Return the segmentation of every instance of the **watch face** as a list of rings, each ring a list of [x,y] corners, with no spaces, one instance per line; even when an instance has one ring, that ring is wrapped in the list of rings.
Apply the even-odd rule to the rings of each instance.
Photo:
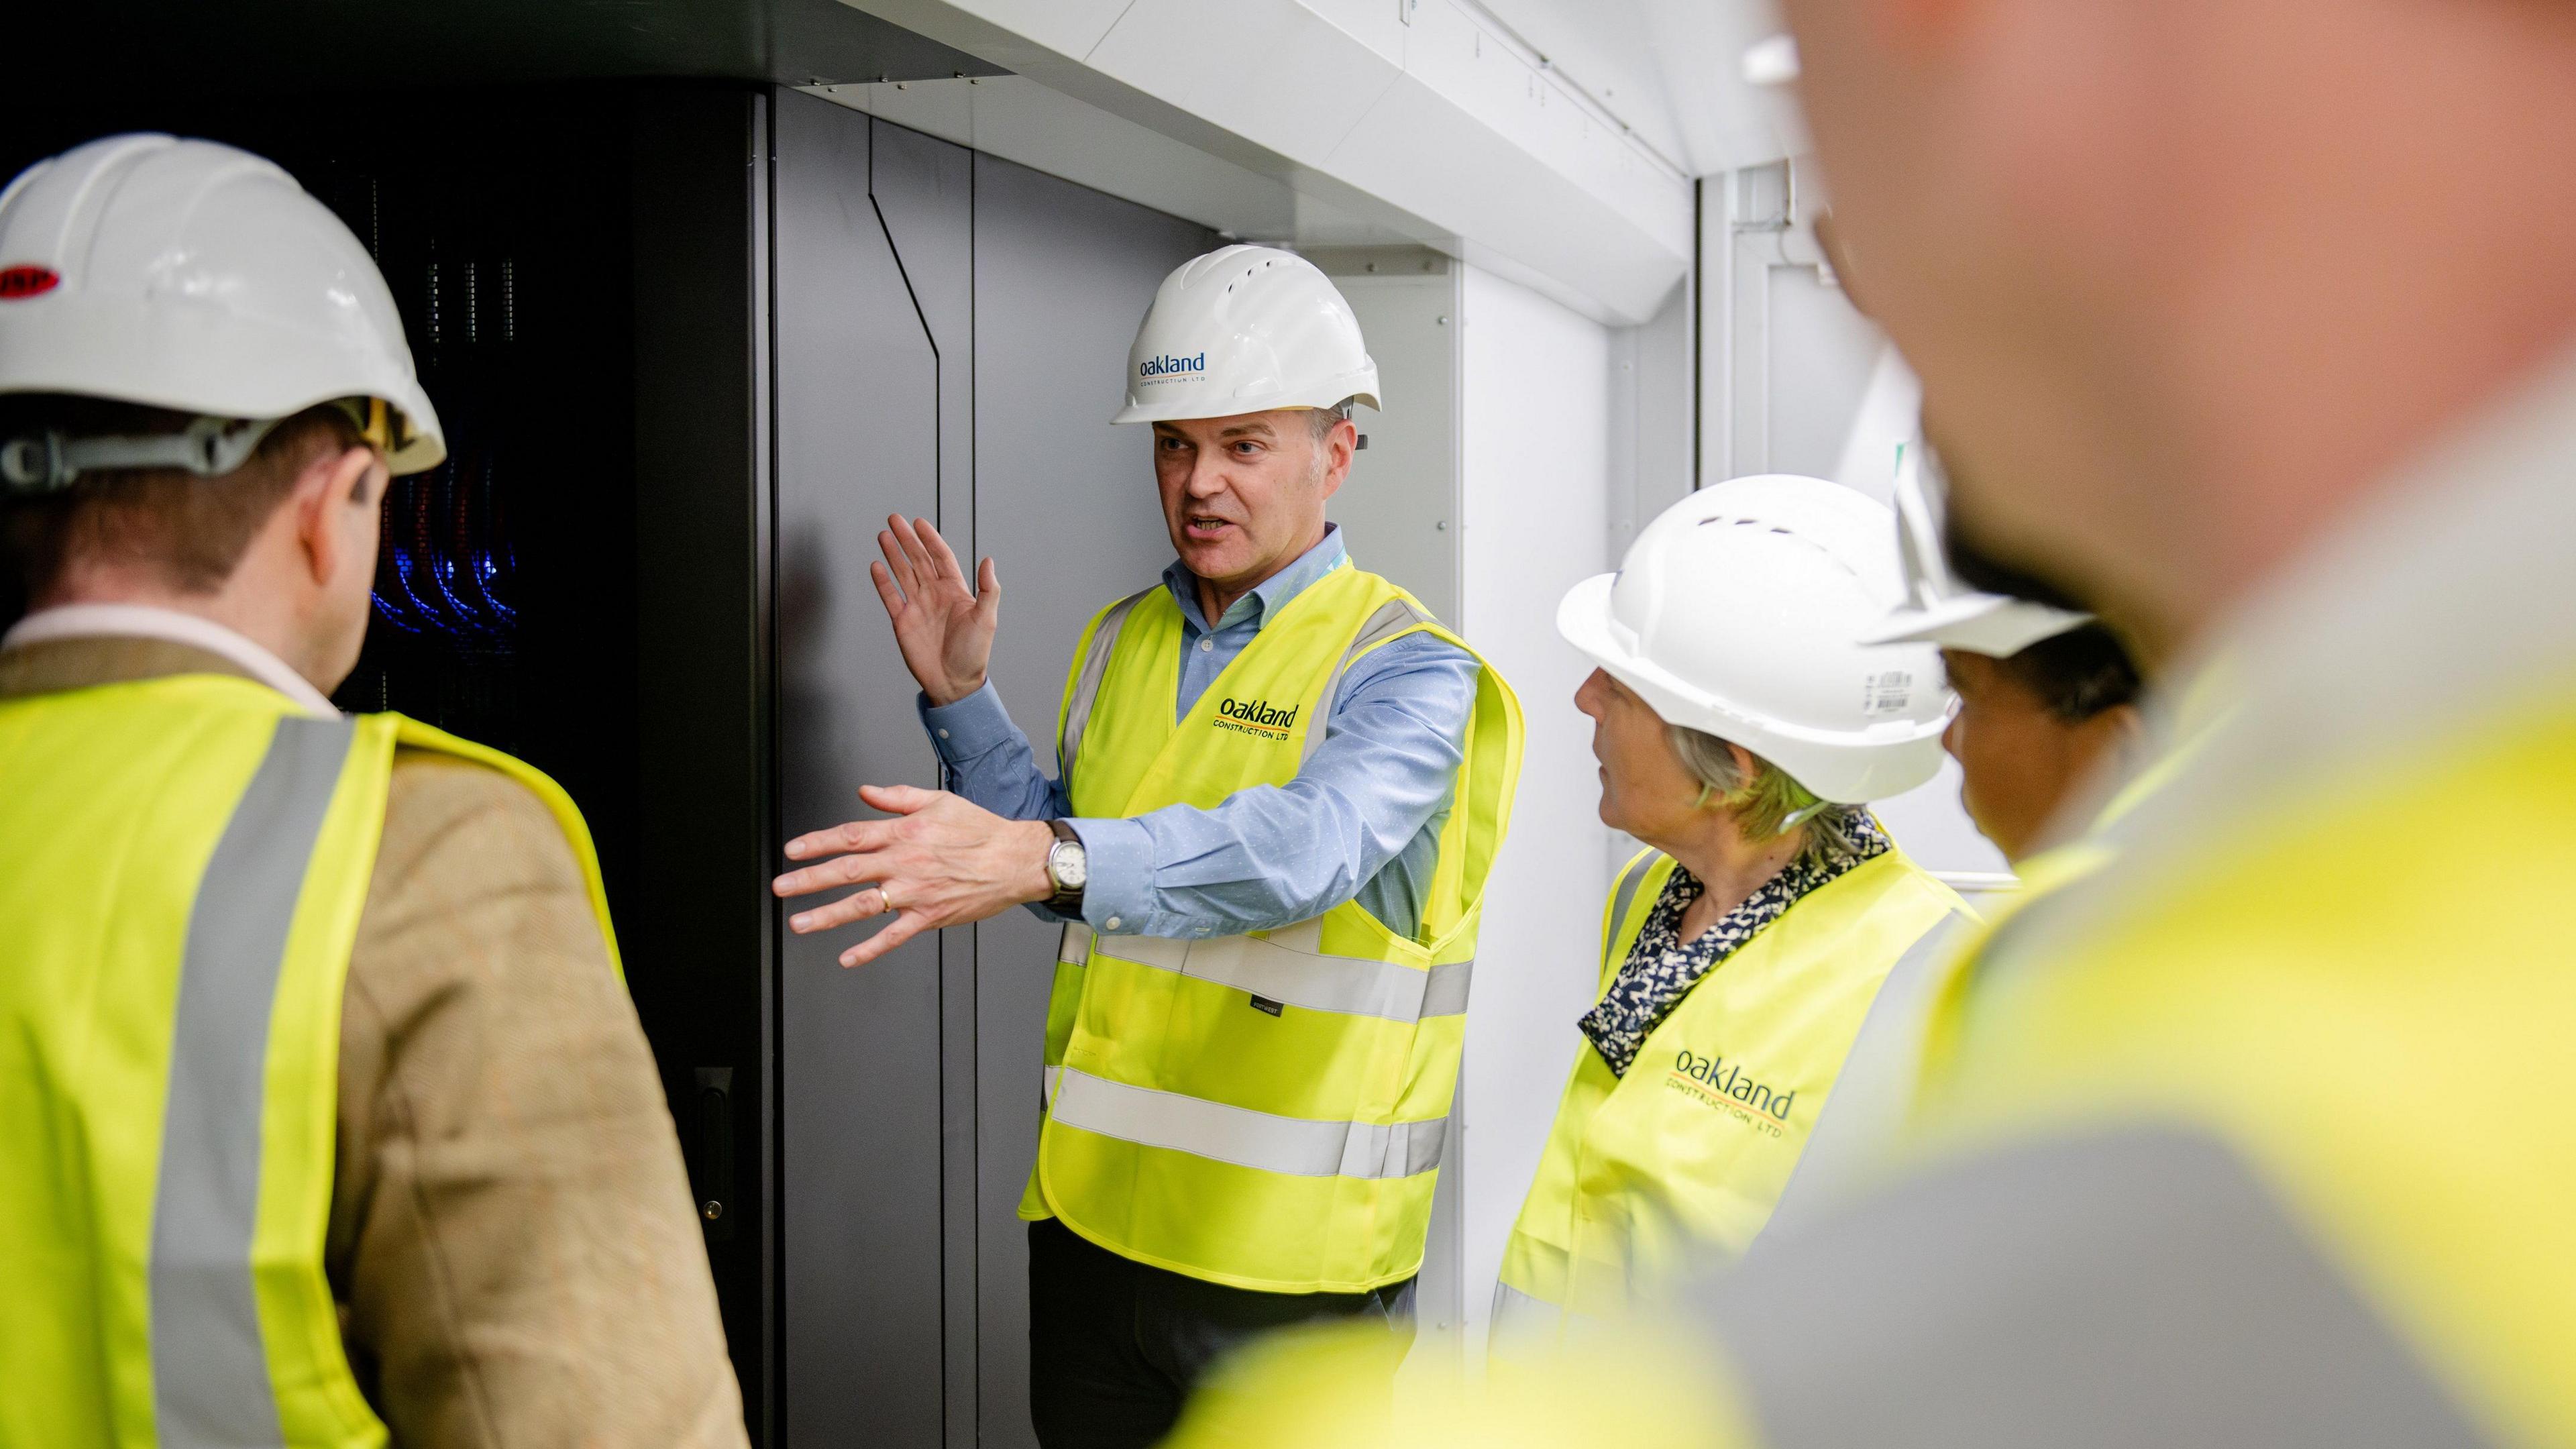
[[[1050,849],[1048,859],[1048,872],[1060,890],[1071,891],[1083,889],[1087,882],[1087,853],[1079,843],[1059,840]]]

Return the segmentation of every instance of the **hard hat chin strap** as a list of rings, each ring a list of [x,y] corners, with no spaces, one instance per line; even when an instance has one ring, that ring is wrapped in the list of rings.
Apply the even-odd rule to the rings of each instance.
[[[42,495],[66,490],[85,472],[142,468],[179,468],[200,476],[219,477],[239,469],[281,419],[237,419],[199,416],[177,433],[137,436],[71,437],[52,429],[0,443],[0,483],[15,493]]]

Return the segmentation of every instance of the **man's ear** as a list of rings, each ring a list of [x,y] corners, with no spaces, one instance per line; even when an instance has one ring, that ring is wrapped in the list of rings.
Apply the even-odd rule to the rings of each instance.
[[[1327,433],[1321,444],[1324,466],[1323,497],[1329,499],[1338,491],[1355,459],[1358,434],[1355,421],[1346,418],[1337,422]]]
[[[298,475],[290,497],[302,553],[314,583],[327,583],[352,562],[352,556],[361,537],[373,537],[378,527],[374,506],[384,482],[381,461],[371,448],[355,446],[315,456]]]

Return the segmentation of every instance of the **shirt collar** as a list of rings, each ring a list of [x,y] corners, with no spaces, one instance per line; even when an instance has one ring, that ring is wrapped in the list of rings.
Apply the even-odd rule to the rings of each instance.
[[[145,605],[92,603],[58,606],[30,614],[0,637],[0,650],[65,639],[103,637],[136,637],[157,639],[202,649],[238,665],[258,681],[287,696],[307,714],[334,719],[340,713],[318,689],[270,651],[235,630],[198,615]]]
[[[1259,628],[1297,595],[1349,560],[1338,524],[1328,523],[1324,538],[1295,561],[1235,601],[1213,628],[1202,618],[1195,575],[1177,559],[1165,570],[1162,578],[1180,606],[1186,621],[1204,634],[1247,620]]]

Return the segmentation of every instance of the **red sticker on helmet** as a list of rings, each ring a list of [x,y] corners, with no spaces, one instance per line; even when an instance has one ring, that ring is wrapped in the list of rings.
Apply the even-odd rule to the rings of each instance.
[[[0,301],[15,300],[36,296],[54,289],[60,282],[59,274],[50,268],[39,265],[21,264],[0,269]]]

